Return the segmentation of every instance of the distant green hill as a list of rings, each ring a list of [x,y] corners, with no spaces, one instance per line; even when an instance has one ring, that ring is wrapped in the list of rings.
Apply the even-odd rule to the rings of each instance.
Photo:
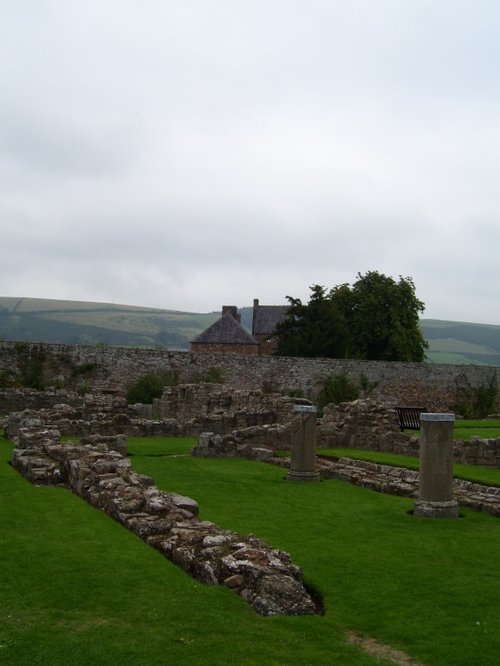
[[[420,323],[424,337],[429,343],[429,349],[427,353],[427,361],[435,363],[490,365],[500,366],[500,326],[483,324],[444,321],[440,320],[423,319]]]
[[[70,344],[103,344],[112,346],[161,347],[176,350],[188,350],[192,340],[215,321],[220,315],[220,311],[205,314],[113,304],[29,298],[0,297],[0,339],[18,341],[44,342]],[[420,321],[423,334],[430,346],[427,356],[428,362],[457,364],[500,365],[500,326],[424,319]],[[241,307],[243,327],[251,330],[252,307]]]
[[[6,340],[77,344],[104,344],[112,346],[164,347],[179,350],[189,349],[190,341],[217,319],[218,313],[201,314],[123,305],[42,299],[0,297],[0,338]]]

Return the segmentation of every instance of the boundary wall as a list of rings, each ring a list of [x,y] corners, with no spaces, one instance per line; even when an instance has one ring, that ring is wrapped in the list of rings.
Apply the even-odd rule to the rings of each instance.
[[[115,393],[123,396],[132,383],[147,373],[169,372],[177,374],[181,383],[198,382],[213,368],[222,369],[225,385],[231,389],[258,389],[281,392],[295,391],[314,399],[320,389],[322,383],[328,376],[344,373],[359,384],[361,378],[372,387],[370,397],[395,405],[425,405],[430,412],[451,410],[464,398],[464,393],[471,388],[488,385],[493,378],[500,380],[500,367],[371,361],[360,361],[345,359],[315,359],[280,357],[249,357],[233,355],[91,346],[20,343],[1,341],[0,346],[0,374],[23,376],[31,362],[39,364],[45,387]]]

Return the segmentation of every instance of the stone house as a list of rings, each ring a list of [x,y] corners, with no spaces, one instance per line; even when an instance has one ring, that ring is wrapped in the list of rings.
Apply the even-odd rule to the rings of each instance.
[[[241,316],[236,306],[223,306],[220,318],[191,342],[191,351],[198,352],[215,352],[256,356],[257,355],[265,356],[272,355],[277,345],[276,340],[273,336],[277,324],[286,317],[288,306],[261,306],[258,299],[254,299],[252,317],[252,335],[241,325]]]
[[[259,344],[243,327],[240,322],[242,317],[237,311],[236,306],[222,306],[222,316],[198,336],[191,343],[191,351],[196,352],[201,352],[235,354],[254,356],[259,355]]]
[[[272,355],[276,349],[277,345],[277,341],[274,334],[277,324],[286,319],[287,313],[289,306],[285,305],[260,305],[259,299],[254,299],[253,304],[252,331],[252,336],[259,344],[259,355],[265,356]]]

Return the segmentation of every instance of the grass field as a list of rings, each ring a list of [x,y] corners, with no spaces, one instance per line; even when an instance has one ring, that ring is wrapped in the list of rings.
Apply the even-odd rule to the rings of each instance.
[[[197,583],[112,520],[67,491],[57,488],[35,488],[19,476],[7,463],[12,445],[0,440],[0,590],[0,664],[222,664],[251,665],[386,664],[346,643],[346,632],[353,630],[405,651],[428,666],[496,666],[500,647],[498,570],[500,566],[500,521],[489,516],[464,510],[465,519],[434,521],[409,516],[412,500],[379,494],[336,481],[308,484],[285,482],[281,468],[238,459],[212,460],[187,456],[193,439],[129,439],[133,467],[154,477],[158,486],[194,497],[201,505],[201,517],[244,533],[253,533],[290,552],[294,560],[303,567],[305,578],[322,592],[326,610],[325,616],[262,618],[230,591]]]
[[[453,435],[454,440],[459,441],[469,441],[473,437],[478,436],[485,439],[489,439],[500,438],[500,419],[473,419],[469,420],[463,419],[457,419],[454,424]],[[409,435],[419,435],[419,431],[405,430],[405,433]]]

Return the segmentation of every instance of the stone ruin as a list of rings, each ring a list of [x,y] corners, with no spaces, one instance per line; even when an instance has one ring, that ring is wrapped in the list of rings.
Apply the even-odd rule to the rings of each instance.
[[[292,398],[260,391],[231,391],[218,384],[195,384],[168,387],[160,400],[151,405],[128,405],[125,399],[109,395],[87,395],[71,404],[63,403],[36,410],[32,409],[10,413],[3,423],[6,436],[13,439],[21,426],[32,425],[56,428],[63,435],[82,437],[93,435],[112,436],[119,433],[129,436],[198,436],[199,440],[193,451],[196,456],[237,456],[262,459],[272,457],[277,449],[290,449],[293,408],[295,403],[312,404],[308,400]],[[419,437],[400,432],[397,414],[391,406],[373,399],[362,399],[351,402],[328,405],[317,423],[317,448],[352,448],[388,452],[419,457]],[[453,457],[456,462],[500,468],[500,439],[486,439],[474,437],[468,442],[453,441]]]
[[[384,452],[419,457],[419,437],[401,432],[398,417],[394,408],[382,402],[370,399],[361,399],[356,401],[328,405],[324,410],[323,416],[317,421],[317,448],[351,448]],[[224,457],[235,456],[265,460],[270,459],[277,450],[290,450],[291,438],[290,426],[293,416],[293,399],[287,399],[280,422],[234,429],[226,433],[218,433],[208,430],[200,434],[198,443],[193,450],[193,455],[204,457]],[[455,462],[496,468],[500,470],[500,438],[488,439],[474,437],[468,442],[453,441],[453,457]],[[208,421],[204,424],[210,427],[211,423]]]
[[[129,404],[124,398],[108,395],[87,395],[72,403],[53,404],[49,407],[11,412],[3,423],[6,436],[14,438],[23,424],[57,428],[61,434],[80,437],[95,434],[112,435],[120,433],[130,436],[196,436],[206,432],[224,436],[231,433],[243,432],[239,439],[254,438],[257,446],[259,439],[274,443],[273,448],[277,446],[287,448],[286,438],[280,435],[291,417],[291,410],[295,400],[278,394],[267,394],[260,391],[231,391],[218,384],[190,384],[166,388],[161,399],[154,401],[153,405]]]
[[[418,437],[401,433],[396,412],[384,403],[368,399],[362,399],[352,402],[327,405],[322,416],[317,422],[317,448],[354,448],[385,451],[418,456]],[[193,450],[193,454],[201,457],[236,456],[264,459],[272,457],[277,449],[290,449],[291,441],[291,424],[294,417],[293,409],[295,404],[311,404],[306,400],[298,400],[292,398],[283,403],[286,407],[281,414],[281,421],[263,426],[237,429],[225,435],[212,432],[206,432],[200,435],[198,444]]]
[[[277,449],[290,449],[290,424],[276,424],[256,426],[235,430],[228,434],[222,435],[211,432],[202,433],[199,437],[197,445],[192,450],[192,455],[200,457],[242,457],[250,459],[267,460],[273,456]]]
[[[273,548],[265,542],[251,535],[245,536],[229,530],[223,530],[210,521],[199,520],[196,500],[176,494],[159,490],[151,478],[134,472],[130,461],[116,449],[123,449],[123,442],[119,434],[115,439],[95,436],[89,441],[60,443],[60,433],[56,430],[33,426],[19,430],[12,459],[12,466],[32,483],[54,485],[68,488],[94,506],[103,510],[193,577],[207,584],[222,584],[240,595],[261,615],[304,615],[318,613],[318,608],[303,585],[301,569],[293,564],[287,552]]]
[[[122,399],[111,396],[91,397],[75,405],[56,404],[49,408],[11,413],[4,424],[5,435],[17,442],[12,459],[13,466],[33,483],[59,485],[70,489],[94,506],[100,508],[197,579],[210,584],[223,584],[243,597],[262,615],[315,613],[319,610],[302,583],[301,572],[285,552],[274,549],[262,540],[220,528],[209,521],[200,520],[195,500],[157,489],[152,479],[134,472],[126,455],[126,435],[196,434],[202,427],[217,424],[221,433],[201,432],[193,456],[241,456],[269,462],[287,468],[291,462],[274,456],[276,449],[290,449],[294,399],[260,392],[240,392],[229,402],[226,390],[212,385],[205,391],[199,386],[186,385],[167,390],[161,400],[151,410],[141,405],[129,405]],[[357,401],[328,406],[317,423],[317,447],[349,447],[414,454],[418,451],[418,438],[401,433],[396,412],[382,403],[371,400]],[[418,494],[418,472],[343,458],[324,460],[318,454],[316,471],[322,479],[337,478],[380,491],[417,498]],[[454,493],[460,504],[495,515],[500,515],[500,489],[454,480]],[[482,440],[480,446],[474,441],[461,447],[455,442],[455,456],[469,459],[474,449],[475,460],[488,460],[492,466],[500,467],[500,440]],[[61,433],[81,437],[81,441],[60,444]],[[191,401],[190,403],[174,417],[174,404]],[[224,432],[235,421],[246,426]],[[200,408],[203,414],[196,416],[195,411]],[[260,419],[270,423],[254,423]]]
[[[324,410],[323,416],[320,422],[318,436],[321,446],[327,448],[350,448],[390,452],[408,455],[418,455],[419,444],[418,437],[405,434],[400,431],[399,421],[396,411],[382,402],[370,399],[360,399],[353,401],[327,405]]]
[[[290,400],[279,396],[265,396],[259,391],[237,393],[234,400],[228,401],[227,391],[213,385],[187,385],[166,391],[167,396],[151,409],[142,405],[128,405],[124,399],[113,396],[87,396],[70,404],[55,404],[38,410],[30,409],[11,413],[3,423],[5,436],[17,442],[11,464],[32,483],[59,485],[70,489],[93,505],[105,511],[195,578],[210,584],[223,584],[242,596],[262,615],[291,614],[309,614],[319,612],[316,604],[303,586],[300,568],[293,564],[288,553],[275,549],[253,536],[244,536],[199,519],[195,500],[159,490],[150,478],[134,473],[126,456],[126,435],[192,435],[210,425],[223,432],[232,426],[251,424],[248,429],[275,431],[281,427],[254,424],[282,418],[290,409]],[[80,442],[60,443],[61,434],[80,437]],[[173,418],[179,398],[186,406]],[[189,397],[196,399],[189,408]]]
[[[161,420],[175,420],[185,425],[193,435],[208,431],[218,434],[226,434],[239,429],[285,422],[289,420],[290,411],[295,399],[275,393],[266,393],[259,389],[249,390],[235,390],[217,383],[200,383],[198,384],[185,384],[165,388],[161,398],[153,401],[152,412],[153,418]]]
[[[418,457],[420,448],[419,437],[415,435],[409,435],[400,431],[398,416],[394,408],[382,402],[370,399],[361,399],[355,401],[329,405],[325,408],[323,417],[318,424],[318,447],[329,448],[351,448],[400,454]],[[500,438],[488,439],[473,437],[469,442],[453,441],[453,462],[491,467],[500,469]]]

